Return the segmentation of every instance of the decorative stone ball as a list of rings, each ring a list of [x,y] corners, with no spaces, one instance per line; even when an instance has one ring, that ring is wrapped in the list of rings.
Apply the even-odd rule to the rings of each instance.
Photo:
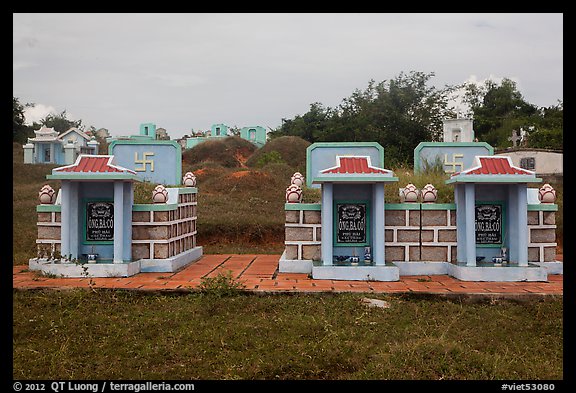
[[[162,185],[157,185],[153,191],[152,196],[154,204],[155,203],[166,203],[168,199],[168,193],[166,188]]]
[[[192,172],[188,172],[184,175],[183,180],[183,184],[188,187],[195,187],[196,185],[196,177]]]
[[[295,184],[291,184],[286,190],[286,202],[289,203],[300,203],[302,199],[302,190],[299,186]]]
[[[419,191],[416,187],[416,186],[411,183],[409,183],[401,192],[401,196],[402,202],[406,202],[410,203],[417,202],[418,200],[419,195]]]
[[[426,184],[421,191],[422,199],[423,203],[432,203],[436,202],[437,198],[438,191],[437,190],[432,184]]]
[[[538,196],[541,203],[554,203],[556,199],[556,192],[554,188],[549,184],[544,184],[539,190]]]
[[[56,196],[54,189],[49,185],[44,185],[41,189],[39,193],[39,200],[41,204],[53,204],[55,200],[55,196]]]
[[[300,187],[302,187],[304,184],[305,179],[303,175],[301,173],[297,172],[296,172],[292,175],[291,180],[291,184],[294,184]]]

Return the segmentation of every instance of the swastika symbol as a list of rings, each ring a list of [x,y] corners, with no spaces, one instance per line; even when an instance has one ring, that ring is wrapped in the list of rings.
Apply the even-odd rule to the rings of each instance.
[[[134,157],[135,171],[140,172],[146,172],[147,170],[147,164],[151,165],[150,166],[150,171],[154,173],[154,160],[152,159],[147,159],[150,157],[154,156],[154,152],[143,152],[142,155],[142,159],[138,159],[138,152],[134,152]],[[142,165],[139,167],[135,165],[140,164]]]
[[[464,157],[464,154],[459,154],[453,153],[452,156],[452,162],[448,161],[448,155],[449,154],[445,153],[444,161],[444,165],[447,166],[451,166],[451,168],[449,169],[445,169],[446,174],[447,173],[455,173],[456,171],[456,167],[459,166],[461,171],[463,168],[463,162],[461,161],[457,161],[457,159],[460,159]]]

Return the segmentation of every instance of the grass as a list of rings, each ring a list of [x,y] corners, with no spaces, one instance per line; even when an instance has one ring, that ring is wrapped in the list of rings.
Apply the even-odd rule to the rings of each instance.
[[[410,183],[414,184],[419,191],[426,185],[430,183],[438,190],[437,203],[454,203],[454,186],[446,184],[445,181],[451,176],[443,172],[439,172],[434,170],[427,171],[423,171],[419,173],[415,173],[411,167],[402,166],[395,168],[391,168],[399,181],[385,187],[385,201],[388,203],[399,203],[400,201],[399,188],[403,188]]]
[[[13,143],[13,215],[12,219],[13,231],[13,258],[14,264],[27,264],[29,258],[36,256],[36,242],[37,232],[36,225],[37,221],[36,208],[38,204],[38,193],[43,185],[48,184],[57,191],[60,187],[59,181],[50,181],[46,180],[46,175],[50,173],[52,169],[58,167],[58,165],[47,165],[43,164],[35,165],[23,164],[23,150],[21,144]]]
[[[246,380],[332,379],[341,380],[387,379],[410,380],[537,380],[563,379],[563,328],[561,299],[525,302],[499,301],[471,302],[403,296],[377,296],[391,303],[387,310],[362,305],[360,294],[308,295],[265,295],[229,294],[225,296],[211,296],[209,291],[180,295],[150,295],[127,291],[14,291],[13,379],[103,379]]]

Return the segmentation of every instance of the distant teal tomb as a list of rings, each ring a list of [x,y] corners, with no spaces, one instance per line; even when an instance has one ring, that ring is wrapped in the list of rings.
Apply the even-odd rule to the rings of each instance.
[[[182,172],[182,148],[176,141],[170,140],[156,140],[156,125],[151,123],[140,124],[140,134],[127,137],[112,138],[108,148],[110,155],[114,155],[118,164],[136,172],[137,177],[143,181],[145,181],[167,185],[177,185],[181,184]]]
[[[475,141],[474,132],[472,126],[472,119],[445,119],[443,122],[443,142],[421,142],[414,150],[414,172],[421,172],[432,167],[441,167],[445,173],[455,173],[471,166],[474,162],[474,157],[478,156],[493,155],[495,150],[488,143]]]
[[[259,148],[266,144],[267,138],[267,133],[265,128],[261,126],[250,126],[248,127],[244,127],[240,129],[240,137],[254,144]]]

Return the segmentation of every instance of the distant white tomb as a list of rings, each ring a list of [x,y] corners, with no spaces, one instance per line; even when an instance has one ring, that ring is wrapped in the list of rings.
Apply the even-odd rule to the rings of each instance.
[[[420,142],[414,151],[414,169],[416,172],[425,171],[429,168],[441,166],[445,173],[456,173],[468,168],[473,165],[475,156],[494,155],[494,148],[487,143],[475,141],[473,126],[473,120],[468,118],[443,119],[443,142]]]
[[[443,120],[443,142],[474,142],[473,120],[469,118],[457,118],[455,119],[447,119]]]

